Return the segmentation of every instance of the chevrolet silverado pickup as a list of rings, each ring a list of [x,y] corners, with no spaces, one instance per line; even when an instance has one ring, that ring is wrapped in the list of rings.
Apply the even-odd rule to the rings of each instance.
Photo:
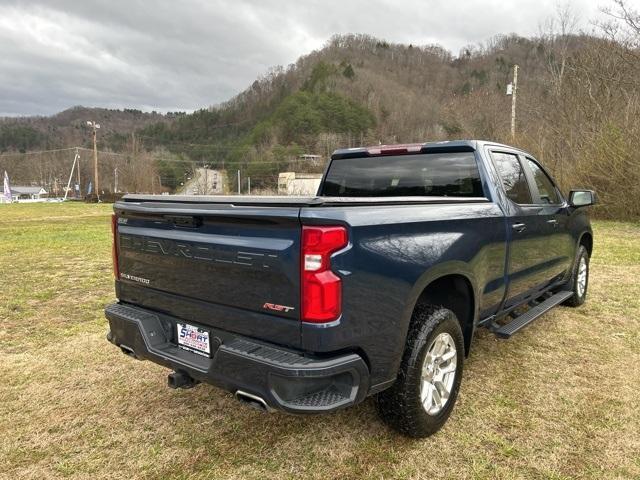
[[[329,161],[316,197],[128,195],[115,204],[112,226],[116,302],[105,308],[109,325],[108,340],[132,358],[148,360],[169,368],[168,385],[174,388],[189,388],[204,381],[232,392],[238,400],[266,411],[277,410],[293,413],[323,413],[350,406],[372,396],[383,420],[406,436],[425,437],[439,430],[452,412],[476,329],[483,327],[506,339],[558,304],[576,307],[585,301],[593,236],[585,207],[596,202],[591,190],[572,190],[566,198],[539,162],[529,152],[485,141],[452,141],[336,150]]]

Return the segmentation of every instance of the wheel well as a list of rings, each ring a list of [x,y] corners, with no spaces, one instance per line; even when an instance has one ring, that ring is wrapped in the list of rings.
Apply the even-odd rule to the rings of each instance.
[[[593,239],[591,234],[589,233],[585,233],[580,239],[580,245],[584,246],[586,249],[589,255],[589,257],[591,257],[593,245]]]
[[[418,303],[442,306],[449,309],[454,312],[460,323],[464,338],[465,344],[465,353],[468,355],[470,348],[471,340],[473,332],[474,308],[474,298],[472,286],[467,278],[461,275],[454,274],[441,277],[431,282],[423,291],[418,299]]]

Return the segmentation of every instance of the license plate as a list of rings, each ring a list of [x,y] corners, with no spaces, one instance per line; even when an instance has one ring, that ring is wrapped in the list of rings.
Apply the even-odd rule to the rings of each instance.
[[[184,349],[203,356],[210,357],[210,338],[209,331],[203,329],[186,323],[177,323],[177,332],[178,346]]]

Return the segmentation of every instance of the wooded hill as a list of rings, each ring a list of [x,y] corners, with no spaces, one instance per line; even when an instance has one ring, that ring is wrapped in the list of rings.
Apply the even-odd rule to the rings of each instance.
[[[17,117],[19,118],[0,117],[0,153],[11,152],[23,152],[37,150],[45,150],[77,146],[90,147],[91,138],[89,129],[86,124],[89,119],[101,125],[102,147],[122,151],[130,133],[151,124],[164,123],[170,123],[184,112],[162,114],[155,112],[149,113],[134,109],[126,109],[122,110],[76,106],[51,116]]]
[[[88,143],[90,138],[83,124],[86,119],[97,119],[103,126],[99,148],[146,158],[144,176],[155,177],[172,190],[195,165],[243,171],[255,187],[273,188],[278,173],[288,169],[319,171],[324,164],[304,164],[298,157],[303,153],[318,154],[327,159],[333,149],[357,145],[465,138],[492,139],[531,150],[556,176],[565,192],[571,187],[593,187],[600,195],[599,215],[623,218],[640,217],[640,156],[636,147],[640,139],[640,71],[638,15],[619,3],[611,24],[602,24],[597,36],[570,33],[570,18],[564,17],[538,37],[496,36],[482,45],[466,48],[456,57],[441,47],[393,44],[365,35],[334,36],[323,49],[310,53],[287,67],[277,67],[254,82],[248,89],[222,105],[186,114],[148,114],[133,110],[72,109],[50,118],[5,119],[0,122],[0,150],[37,149]],[[514,64],[519,64],[517,124],[516,138],[510,138],[511,97],[505,95]],[[151,191],[141,178],[135,188]]]

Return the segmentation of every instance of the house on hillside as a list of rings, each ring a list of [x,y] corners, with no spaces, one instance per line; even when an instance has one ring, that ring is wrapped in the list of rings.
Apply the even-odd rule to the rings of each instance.
[[[297,157],[302,160],[309,161],[317,162],[321,161],[322,157],[321,155],[309,154],[302,154]]]

